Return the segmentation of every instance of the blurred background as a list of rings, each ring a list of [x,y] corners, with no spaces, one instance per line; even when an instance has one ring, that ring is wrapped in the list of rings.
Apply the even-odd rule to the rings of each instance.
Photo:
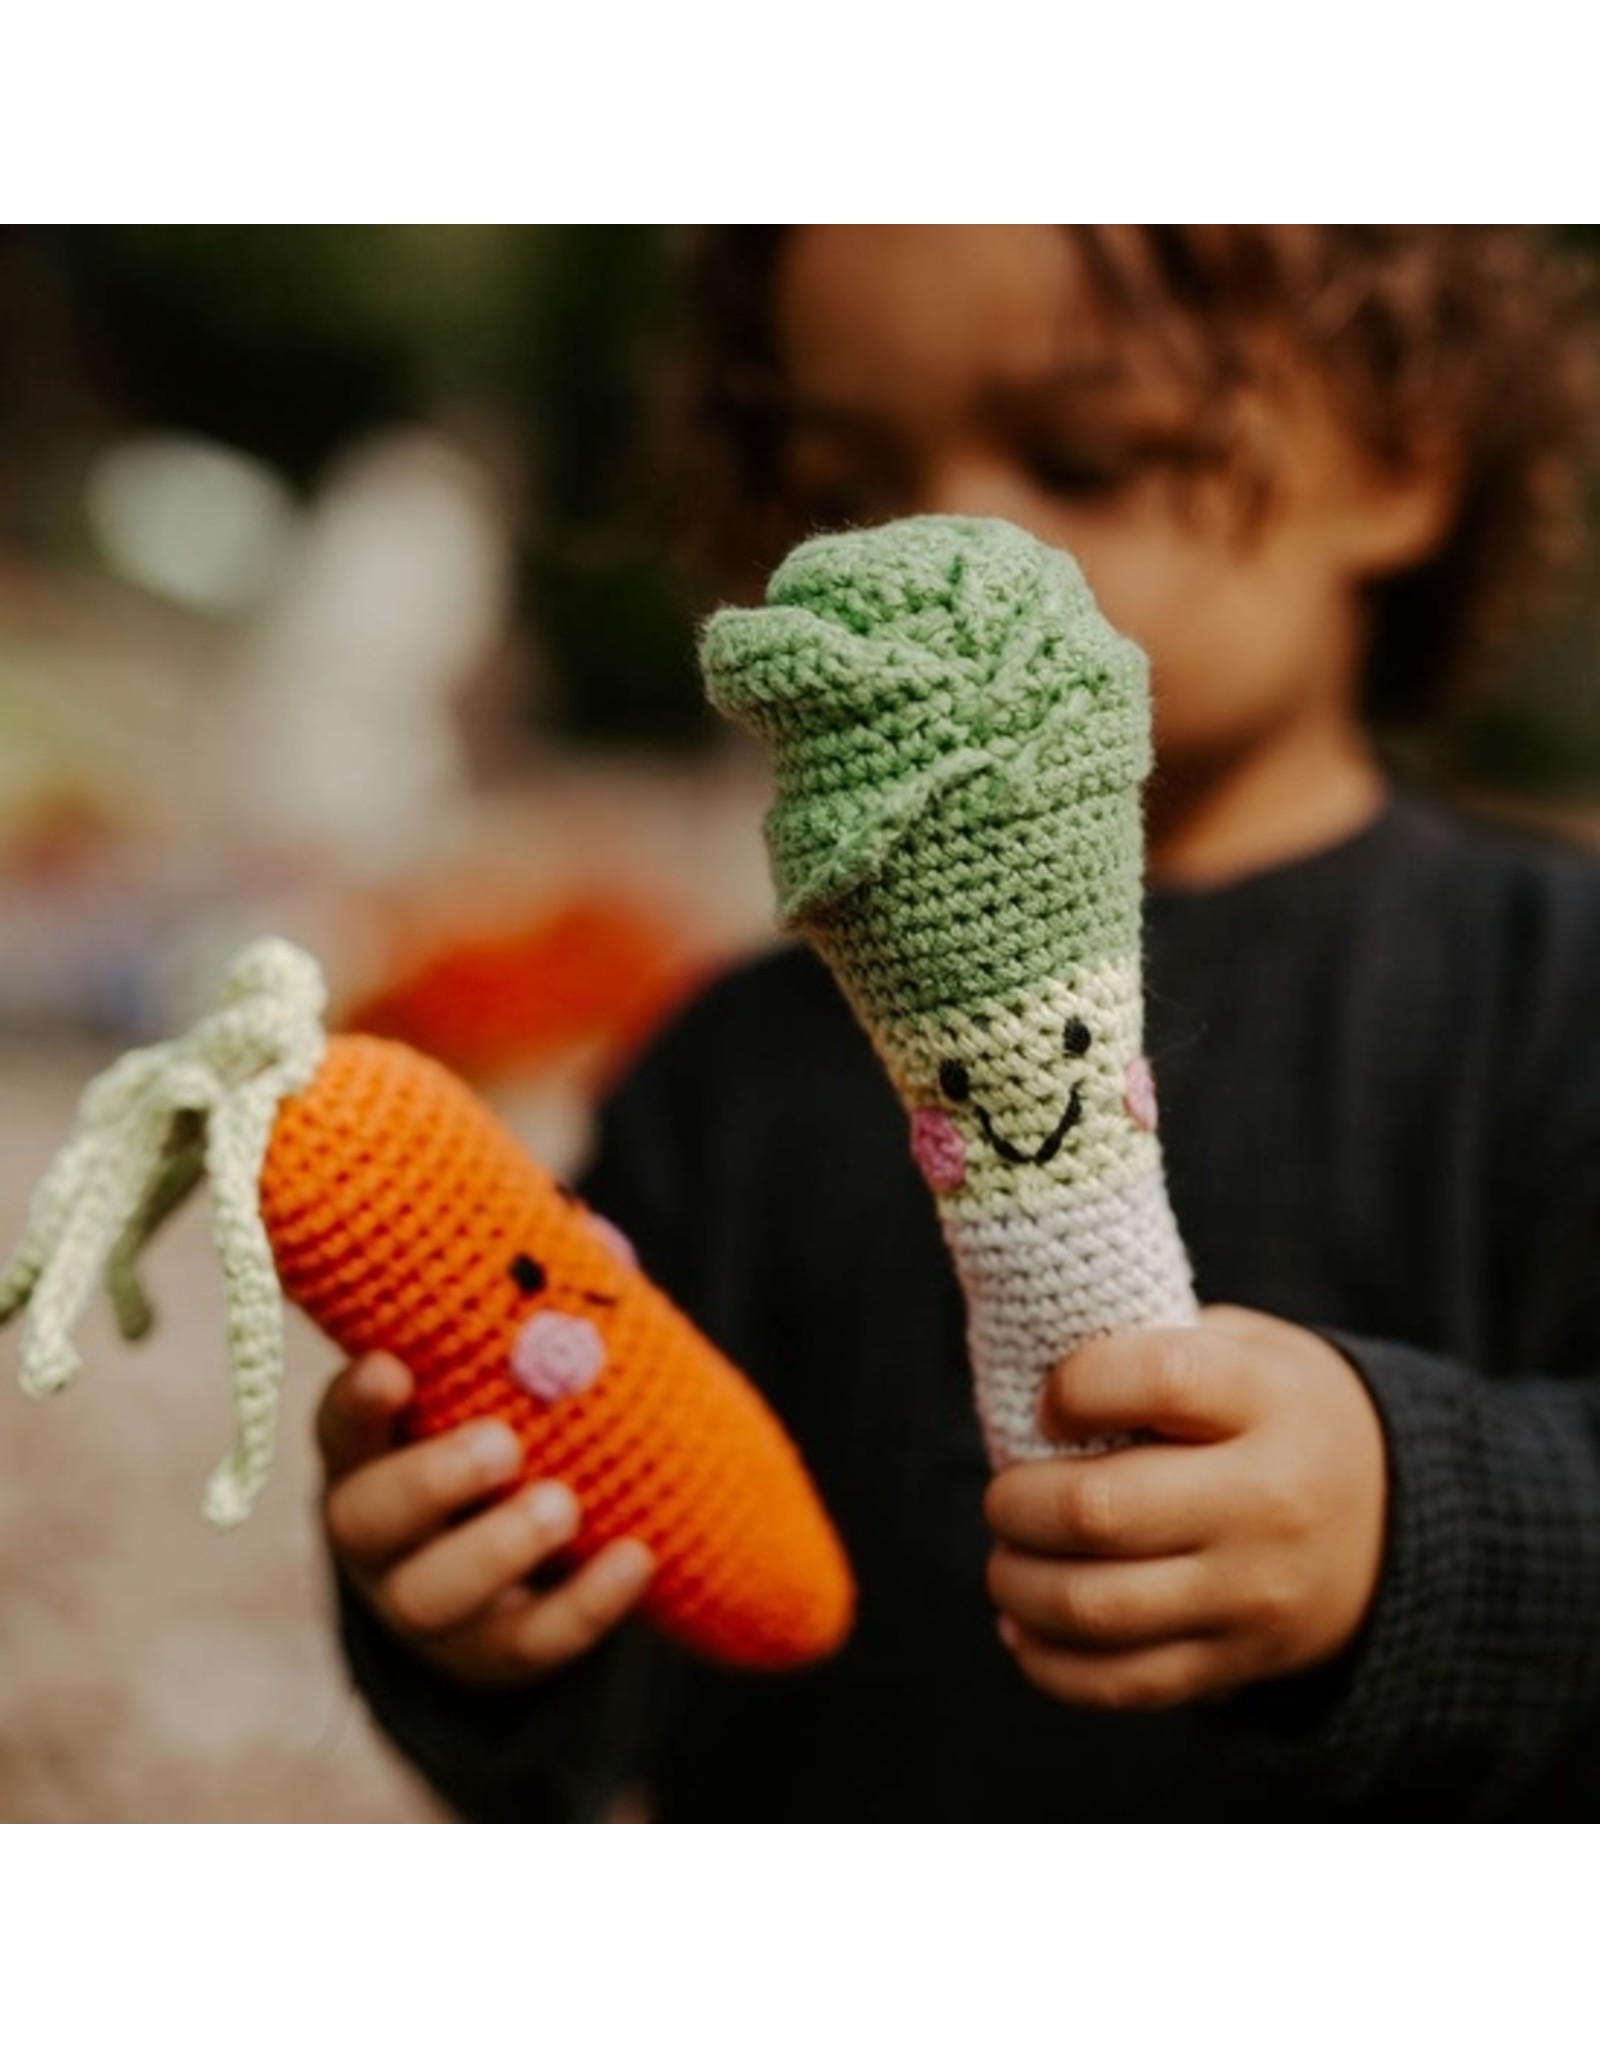
[[[667,1008],[769,928],[760,769],[703,715],[691,650],[697,599],[676,569],[664,434],[678,305],[679,231],[653,227],[0,227],[0,1241],[9,1246],[85,1080],[126,1044],[184,1028],[243,939],[276,930],[312,946],[329,969],[336,1019],[407,1037],[465,1073],[555,1165],[577,1161],[596,1092]],[[31,1405],[0,1372],[0,1820],[429,1819],[427,1799],[369,1730],[330,1647],[308,1431],[329,1348],[298,1325],[275,1479],[252,1524],[225,1538],[199,1524],[198,1490],[230,1432],[218,1289],[201,1204],[177,1222],[150,1263],[163,1324],[132,1353],[97,1319],[84,1332],[90,1368],[66,1401]],[[1512,683],[1464,716],[1431,769],[1497,807],[1593,837],[1600,793],[1599,604],[1591,593],[1547,637]]]
[[[328,967],[336,1020],[404,1036],[466,1074],[553,1164],[577,1160],[595,1092],[668,1006],[769,924],[752,758],[711,734],[692,661],[692,601],[671,568],[658,429],[670,367],[675,243],[658,227],[0,228],[0,1242],[15,1241],[33,1182],[67,1129],[82,1083],[126,1044],[185,1028],[239,942],[272,930],[308,943]],[[0,1819],[414,1818],[429,1811],[351,1699],[329,1642],[308,1430],[330,1350],[298,1324],[275,1478],[251,1525],[223,1538],[198,1522],[199,1486],[230,1438],[219,1291],[201,1203],[179,1219],[151,1259],[161,1325],[131,1353],[91,1317],[82,1382],[44,1407],[17,1393],[10,1338],[0,1383]]]

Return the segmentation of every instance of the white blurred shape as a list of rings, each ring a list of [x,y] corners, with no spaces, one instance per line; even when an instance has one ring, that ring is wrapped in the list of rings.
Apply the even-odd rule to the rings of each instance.
[[[509,617],[510,539],[506,514],[486,473],[455,443],[419,430],[402,430],[376,441],[342,466],[311,513],[292,572],[246,638],[225,750],[229,799],[252,836],[361,878],[381,877],[425,852],[430,838],[453,823],[469,791],[469,766],[457,715],[462,690],[505,633]]]
[[[260,600],[278,576],[294,534],[296,516],[288,489],[267,466],[242,452],[202,439],[176,435],[147,435],[123,441],[102,454],[90,470],[85,489],[86,511],[95,539],[113,568],[126,579],[156,595],[201,612],[230,613]]]

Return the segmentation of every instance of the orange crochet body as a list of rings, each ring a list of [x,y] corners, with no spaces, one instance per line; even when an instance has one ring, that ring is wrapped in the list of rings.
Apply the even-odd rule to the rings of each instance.
[[[853,1620],[854,1586],[843,1551],[791,1442],[753,1388],[635,1267],[620,1236],[532,1161],[462,1082],[427,1058],[388,1040],[336,1035],[311,1086],[281,1104],[262,1175],[262,1212],[285,1290],[345,1351],[390,1350],[417,1376],[413,1429],[427,1435],[485,1415],[508,1422],[526,1447],[528,1473],[569,1484],[584,1510],[577,1556],[625,1534],[647,1542],[659,1565],[642,1610],[661,1629],[700,1654],[754,1668],[777,1668],[826,1655],[841,1644]]]

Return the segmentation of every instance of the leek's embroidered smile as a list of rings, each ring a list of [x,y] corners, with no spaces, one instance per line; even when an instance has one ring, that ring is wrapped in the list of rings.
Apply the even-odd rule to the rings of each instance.
[[[971,1106],[982,1134],[999,1158],[1009,1164],[1046,1165],[1057,1156],[1065,1137],[1082,1118],[1082,1082],[1074,1083],[1060,1119],[1034,1152],[1027,1153],[994,1128],[988,1109],[976,1102]],[[952,1058],[942,1061],[939,1071],[939,1085],[946,1098],[962,1106],[971,1100],[971,1080],[966,1066],[960,1061]],[[1075,1017],[1066,1023],[1062,1044],[1069,1057],[1080,1058],[1088,1051],[1093,1039],[1087,1024]]]

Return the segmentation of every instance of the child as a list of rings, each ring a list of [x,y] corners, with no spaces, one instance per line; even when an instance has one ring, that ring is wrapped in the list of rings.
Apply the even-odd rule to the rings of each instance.
[[[723,456],[726,557],[737,578],[807,529],[932,510],[1000,515],[1075,553],[1108,617],[1152,657],[1158,766],[1149,794],[1148,1022],[1174,1206],[1209,1308],[1195,1331],[1113,1335],[1061,1361],[1042,1407],[1051,1434],[1145,1433],[1109,1455],[984,1469],[953,1277],[888,1084],[822,968],[788,949],[727,978],[670,1029],[607,1108],[587,1193],[637,1239],[647,1267],[765,1389],[801,1443],[855,1561],[863,1599],[856,1637],[835,1662],[776,1682],[696,1666],[626,1620],[651,1561],[620,1543],[563,1581],[545,1571],[577,1514],[493,1426],[397,1449],[406,1374],[392,1359],[360,1360],[332,1384],[320,1419],[351,1661],[383,1725],[465,1816],[595,1817],[632,1787],[665,1819],[1595,1818],[1600,1803],[1600,874],[1580,858],[1506,841],[1392,791],[1366,734],[1370,721],[1430,716],[1576,511],[1595,356],[1562,271],[1517,230],[811,228],[723,230],[706,255],[704,424]]]

